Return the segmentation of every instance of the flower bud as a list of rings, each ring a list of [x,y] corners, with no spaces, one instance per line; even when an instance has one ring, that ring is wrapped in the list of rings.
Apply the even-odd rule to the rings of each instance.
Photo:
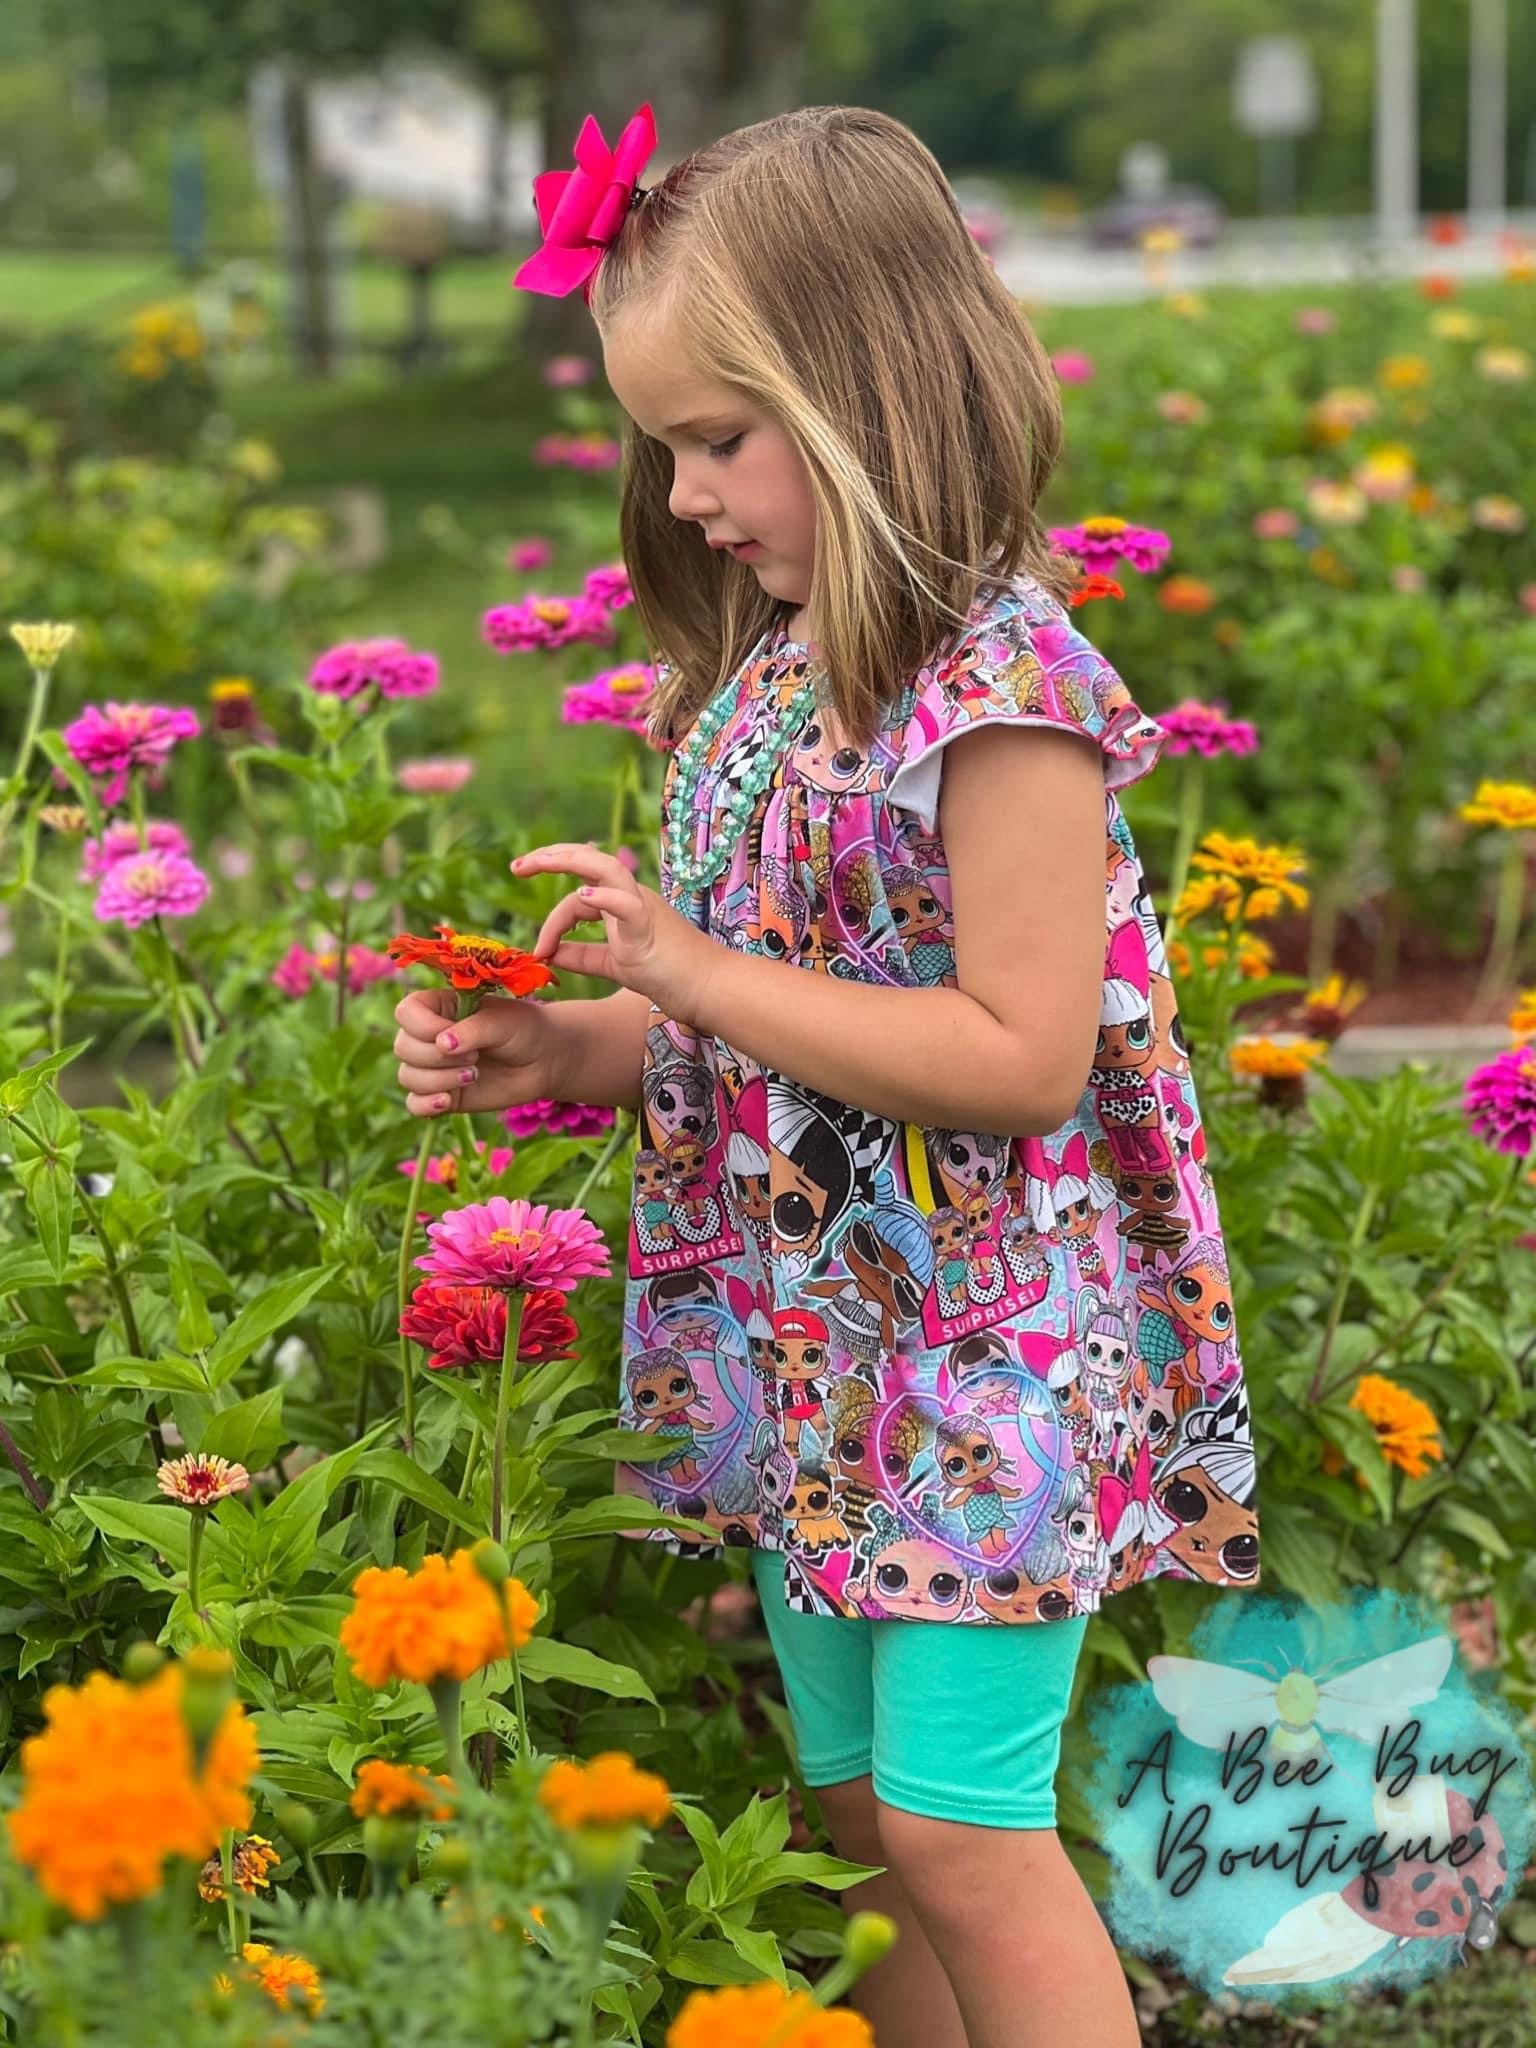
[[[278,1803],[274,1810],[274,1817],[282,1832],[294,1847],[302,1853],[312,1848],[318,1832],[318,1824],[313,1811],[299,1800],[289,1798]]]
[[[467,1875],[472,1867],[473,1857],[469,1844],[457,1835],[448,1837],[441,1842],[432,1859],[430,1876],[453,1882],[459,1881]]]
[[[494,1587],[502,1586],[511,1574],[511,1562],[507,1552],[502,1545],[489,1539],[481,1539],[472,1546],[471,1554],[477,1570]]]
[[[157,1645],[145,1638],[131,1644],[122,1659],[122,1676],[130,1684],[137,1685],[146,1683],[157,1675],[166,1662],[164,1653]]]
[[[233,1659],[227,1651],[199,1647],[188,1652],[180,1659],[183,1677],[182,1712],[193,1739],[194,1753],[200,1768],[209,1743],[220,1725],[234,1696]]]
[[[375,1815],[364,1821],[362,1833],[364,1851],[370,1860],[382,1866],[395,1866],[407,1863],[415,1851],[418,1831],[416,1821]]]
[[[898,1930],[892,1918],[879,1912],[862,1911],[851,1916],[846,1926],[844,1938],[844,1953],[848,1960],[860,1970],[867,1970],[877,1963],[890,1951],[898,1936]]]

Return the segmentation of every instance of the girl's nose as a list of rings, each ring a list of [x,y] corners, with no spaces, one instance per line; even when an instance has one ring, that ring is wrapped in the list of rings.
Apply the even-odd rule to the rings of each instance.
[[[718,515],[720,508],[717,496],[682,466],[678,464],[669,498],[669,510],[675,519],[702,521]]]

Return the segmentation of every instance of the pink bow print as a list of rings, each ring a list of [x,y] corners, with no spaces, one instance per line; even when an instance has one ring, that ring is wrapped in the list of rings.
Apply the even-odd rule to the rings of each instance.
[[[1099,1520],[1107,1541],[1113,1538],[1128,1506],[1134,1499],[1146,1507],[1150,1502],[1151,1462],[1148,1444],[1144,1439],[1140,1446],[1129,1485],[1111,1471],[1101,1473],[1098,1492]]]
[[[586,116],[575,145],[576,169],[543,172],[534,179],[534,197],[544,242],[519,268],[512,281],[518,288],[562,297],[581,285],[584,295],[604,251],[616,238],[632,199],[640,175],[657,144],[652,106],[645,104],[628,120],[611,153],[594,116]]]

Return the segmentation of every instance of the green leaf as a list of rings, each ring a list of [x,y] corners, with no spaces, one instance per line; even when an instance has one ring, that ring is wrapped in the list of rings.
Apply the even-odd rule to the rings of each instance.
[[[719,1541],[718,1532],[704,1524],[655,1507],[636,1496],[612,1495],[604,1496],[561,1514],[559,1522],[545,1533],[551,1541],[618,1533],[633,1529],[665,1529],[715,1542]]]
[[[190,1517],[187,1509],[167,1503],[163,1505],[120,1500],[109,1496],[75,1495],[75,1504],[103,1534],[116,1539],[148,1544],[178,1569],[187,1569]]]
[[[269,1285],[241,1309],[216,1340],[208,1355],[209,1386],[222,1387],[261,1344],[301,1312],[313,1297],[341,1271],[335,1263],[290,1275]]]
[[[1480,1549],[1504,1561],[1512,1561],[1513,1554],[1503,1534],[1487,1516],[1458,1499],[1441,1500],[1436,1509],[1436,1519],[1439,1524],[1448,1525],[1469,1539]]]
[[[814,1884],[833,1890],[846,1889],[877,1873],[880,1867],[861,1865],[818,1852],[783,1852],[773,1856],[761,1864],[739,1896],[750,1897],[781,1886]]]
[[[213,1415],[203,1433],[199,1449],[203,1455],[218,1456],[257,1470],[268,1463],[285,1439],[282,1417],[283,1387],[275,1386]]]
[[[724,1916],[719,1916],[719,1923],[733,1949],[761,1977],[768,1977],[788,1988],[784,1962],[776,1938],[769,1932],[736,1925]]]
[[[216,1333],[204,1296],[192,1272],[181,1235],[172,1226],[169,1239],[168,1268],[172,1297],[177,1306],[176,1339],[178,1347],[185,1352],[205,1351],[214,1345]]]
[[[470,1503],[460,1501],[441,1482],[425,1471],[411,1458],[397,1449],[382,1447],[370,1451],[358,1462],[357,1477],[382,1481],[443,1519],[452,1527],[457,1527],[476,1537],[486,1534],[487,1530]]]
[[[68,1268],[71,1226],[75,1199],[73,1152],[62,1155],[37,1154],[29,1158],[17,1158],[12,1169],[23,1186],[43,1250],[55,1279],[62,1281]]]
[[[675,1439],[669,1439],[656,1432],[632,1431],[609,1426],[577,1437],[564,1446],[565,1455],[637,1464],[659,1460],[675,1447]],[[541,1445],[547,1440],[547,1432],[540,1436]]]
[[[680,1982],[713,1987],[756,1983],[762,1979],[762,1968],[747,1961],[730,1942],[695,1938],[682,1946],[667,1959],[665,1967],[667,1975]]]
[[[142,1390],[207,1394],[208,1384],[202,1369],[192,1361],[172,1355],[153,1360],[125,1357],[106,1360],[74,1377],[76,1385],[132,1388]]]
[[[51,1054],[0,1082],[0,1111],[22,1111],[35,1096],[40,1087],[91,1047],[94,1041],[88,1038]]]
[[[524,1677],[539,1682],[562,1681],[590,1688],[616,1698],[639,1698],[654,1706],[658,1704],[654,1694],[641,1675],[629,1666],[607,1660],[577,1645],[546,1636],[534,1636],[518,1655]]]

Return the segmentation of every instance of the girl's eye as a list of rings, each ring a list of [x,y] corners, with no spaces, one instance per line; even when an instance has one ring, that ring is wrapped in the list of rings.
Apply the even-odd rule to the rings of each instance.
[[[721,443],[715,444],[707,444],[707,452],[711,458],[722,459],[734,453],[743,439],[743,433],[737,433]]]

